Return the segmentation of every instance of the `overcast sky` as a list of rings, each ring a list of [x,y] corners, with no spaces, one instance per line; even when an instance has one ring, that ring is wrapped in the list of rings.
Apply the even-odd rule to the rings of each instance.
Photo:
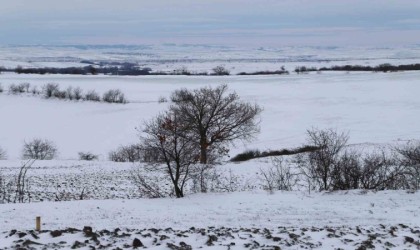
[[[137,0],[12,0],[4,0],[0,5],[0,44],[151,44],[174,43],[266,46],[285,45],[367,45],[384,46],[398,44],[420,44],[420,0],[263,0],[151,0],[147,1]]]

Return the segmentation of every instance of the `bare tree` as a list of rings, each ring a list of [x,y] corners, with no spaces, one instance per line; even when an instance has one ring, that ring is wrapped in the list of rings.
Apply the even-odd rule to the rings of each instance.
[[[259,122],[258,117],[262,111],[262,108],[256,104],[241,101],[238,95],[234,92],[228,94],[228,87],[224,84],[215,88],[209,87],[205,87],[191,91],[186,89],[177,90],[172,94],[171,99],[174,103],[170,109],[185,125],[188,130],[188,137],[200,148],[200,163],[205,164],[209,163],[212,155],[217,156],[228,153],[227,145],[237,140],[251,140],[259,130]]]
[[[179,198],[184,196],[184,187],[190,175],[190,169],[191,165],[197,162],[198,158],[197,148],[187,135],[188,133],[188,128],[183,120],[178,115],[178,113],[169,111],[160,115],[149,122],[145,124],[141,138],[141,145],[144,150],[149,151],[158,152],[159,158],[145,166],[146,170],[165,174],[166,177],[171,180],[176,197]]]
[[[56,155],[57,153],[57,149],[53,142],[50,141],[45,139],[41,139],[37,138],[29,142],[24,142],[23,153],[23,159],[32,159],[45,160],[49,160],[53,159]]]
[[[332,178],[332,174],[335,164],[338,162],[339,154],[346,145],[349,137],[347,133],[340,133],[332,129],[321,130],[315,129],[307,130],[308,140],[307,138],[308,144],[320,148],[317,150],[296,156],[296,162],[301,170],[302,174],[309,180],[312,182],[310,184],[314,189],[316,185],[321,190],[328,190],[331,188]]]

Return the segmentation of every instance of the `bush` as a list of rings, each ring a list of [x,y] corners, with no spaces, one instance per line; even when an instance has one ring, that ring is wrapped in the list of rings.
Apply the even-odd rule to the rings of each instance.
[[[0,82],[0,92],[1,94],[4,90],[2,84]]]
[[[414,143],[412,142],[402,147],[397,148],[396,151],[399,156],[398,160],[400,165],[404,166],[406,173],[408,177],[409,187],[416,190],[420,189],[420,142]]]
[[[73,89],[73,96],[75,100],[79,100],[83,98],[83,96],[81,88],[77,87]]]
[[[73,89],[71,86],[66,89],[66,94],[65,94],[67,99],[72,100],[74,99],[74,94]]]
[[[45,85],[44,85],[42,89],[43,89],[42,91],[45,98],[49,98],[54,97],[55,93],[55,92],[59,91],[59,89],[58,84],[53,83],[49,83]]]
[[[213,71],[212,75],[220,75],[218,76],[225,75],[230,75],[229,69],[228,71],[225,67],[221,66],[217,66],[211,70]]]
[[[58,89],[58,90],[53,93],[53,96],[58,99],[66,99],[67,97],[67,93],[66,91],[62,91]]]
[[[26,85],[25,84],[21,84],[15,85],[16,84],[11,84],[9,87],[9,93],[13,94],[17,94],[24,93],[26,88]]]
[[[99,95],[96,91],[92,90],[91,90],[87,93],[86,94],[84,98],[85,100],[90,101],[100,102],[100,100],[101,100]]]
[[[50,160],[57,156],[57,148],[54,144],[54,143],[48,140],[44,139],[38,139],[38,138],[29,142],[25,142],[24,144],[22,158],[27,159]]]
[[[168,102],[168,99],[166,97],[162,96],[158,98],[158,103],[163,103]]]
[[[234,162],[245,161],[252,159],[265,157],[276,156],[293,155],[306,152],[312,152],[321,149],[315,146],[309,146],[305,145],[294,149],[271,150],[261,152],[258,150],[249,150],[239,154],[233,157],[230,161]]]
[[[136,162],[141,160],[142,158],[142,154],[140,146],[136,144],[125,146],[120,146],[117,150],[109,152],[109,159],[110,161],[119,162]]]
[[[38,87],[34,86],[31,88],[31,93],[34,95],[39,95],[40,93],[40,91],[36,88]]]
[[[96,160],[98,159],[98,155],[95,155],[89,152],[80,152],[78,153],[79,157],[79,160],[83,160],[88,161]]]
[[[293,168],[288,165],[283,164],[283,159],[280,157],[275,157],[272,162],[272,167],[265,169],[260,169],[260,177],[263,182],[263,188],[271,192],[275,190],[282,190],[289,191],[293,190],[296,186],[299,180],[299,173],[293,171]]]
[[[103,96],[102,100],[105,102],[112,103],[127,103],[127,101],[123,93],[118,89],[113,89],[115,90],[110,90],[104,93]]]
[[[232,162],[236,162],[245,161],[252,159],[257,158],[261,156],[261,154],[259,150],[248,150],[242,153],[238,154],[231,159]]]
[[[332,186],[332,175],[333,169],[339,158],[340,154],[346,145],[349,138],[347,133],[340,133],[332,129],[321,130],[315,129],[307,130],[307,144],[312,145],[318,148],[317,150],[302,154],[297,155],[296,162],[302,173],[306,178],[309,190],[310,189],[318,188],[320,190],[330,190]]]

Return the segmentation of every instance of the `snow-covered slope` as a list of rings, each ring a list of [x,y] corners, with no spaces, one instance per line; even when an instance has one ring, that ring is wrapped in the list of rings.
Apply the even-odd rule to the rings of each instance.
[[[160,96],[168,97],[173,90],[181,88],[198,88],[202,86],[227,83],[231,90],[237,92],[244,100],[259,103],[264,109],[261,121],[261,132],[256,141],[248,145],[238,143],[231,151],[231,155],[241,152],[246,148],[257,148],[261,150],[298,146],[305,142],[305,131],[312,127],[324,128],[328,127],[350,131],[351,143],[391,143],[398,140],[420,139],[419,119],[420,100],[418,96],[420,89],[418,82],[420,72],[401,72],[399,73],[332,73],[280,76],[244,76],[210,77],[167,76],[153,77],[75,76],[30,75],[0,74],[0,81],[6,91],[0,94],[0,115],[1,119],[0,146],[7,150],[10,159],[19,159],[23,142],[36,137],[46,138],[55,142],[59,149],[60,159],[76,159],[78,151],[91,151],[105,159],[109,151],[121,145],[137,142],[137,132],[135,128],[141,126],[143,122],[166,108],[170,103],[157,103]],[[7,94],[8,84],[27,82],[39,88],[46,83],[53,82],[58,83],[64,90],[67,86],[80,87],[86,91],[94,89],[101,93],[109,89],[120,88],[131,102],[127,105],[50,100],[30,96],[15,96]]]

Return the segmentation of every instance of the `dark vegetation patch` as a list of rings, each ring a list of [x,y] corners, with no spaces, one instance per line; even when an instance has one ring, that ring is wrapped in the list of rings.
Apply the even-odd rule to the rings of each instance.
[[[311,152],[315,151],[319,149],[319,147],[306,145],[293,149],[269,150],[267,151],[252,150],[248,150],[233,157],[230,161],[234,162],[238,162],[245,161],[257,158],[267,157],[274,156],[280,156],[293,155],[301,153]]]

